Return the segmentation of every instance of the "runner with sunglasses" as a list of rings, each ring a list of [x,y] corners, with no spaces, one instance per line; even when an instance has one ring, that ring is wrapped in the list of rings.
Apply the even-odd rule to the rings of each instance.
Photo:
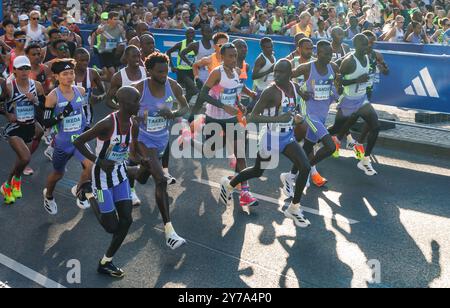
[[[34,145],[33,141],[36,135],[43,136],[43,128],[36,121],[35,107],[45,102],[45,95],[42,85],[38,82],[30,79],[31,68],[31,64],[29,60],[26,56],[19,56],[15,58],[13,65],[15,78],[10,82],[7,83],[7,92],[8,100],[4,108],[6,117],[9,123],[5,129],[4,134],[17,157],[15,164],[7,180],[1,187],[0,191],[4,198],[6,204],[12,204],[18,199],[22,198],[22,184],[21,177],[22,173],[31,160],[31,155],[36,151],[38,143]]]
[[[23,31],[16,31],[15,33],[14,31],[15,48],[13,48],[9,54],[5,56],[5,62],[7,65],[9,74],[13,74],[14,69],[13,68],[13,64],[16,57],[25,55],[25,47],[27,39],[26,38],[26,33]]]

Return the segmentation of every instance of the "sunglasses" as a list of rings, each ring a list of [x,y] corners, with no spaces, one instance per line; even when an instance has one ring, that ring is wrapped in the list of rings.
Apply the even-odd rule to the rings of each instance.
[[[21,71],[30,71],[31,69],[31,67],[27,66],[22,66],[24,67],[16,68],[15,67],[16,70]]]
[[[26,39],[15,39],[16,42],[21,43],[25,43],[26,41]]]
[[[38,21],[40,19],[35,17],[30,19],[33,20]]]

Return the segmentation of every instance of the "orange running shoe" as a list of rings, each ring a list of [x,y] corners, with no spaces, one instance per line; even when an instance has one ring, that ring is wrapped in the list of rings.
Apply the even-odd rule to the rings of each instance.
[[[311,175],[311,178],[314,184],[318,187],[322,187],[328,183],[327,179],[323,178],[318,172],[316,173]]]
[[[15,198],[12,192],[12,187],[4,183],[0,188],[0,192],[4,197],[5,204],[7,204],[7,205],[15,203]]]

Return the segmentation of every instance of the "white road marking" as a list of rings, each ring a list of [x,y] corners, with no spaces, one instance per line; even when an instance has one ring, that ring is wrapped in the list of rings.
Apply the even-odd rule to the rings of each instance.
[[[335,214],[331,211],[326,211],[318,210],[302,206],[302,210],[311,214],[328,218],[341,222],[349,224],[355,224],[359,223],[359,221],[347,218],[339,214]],[[253,193],[253,196],[259,200],[265,201],[271,203],[282,206],[286,205],[284,201],[258,194]],[[210,181],[201,179],[193,179],[193,181],[201,184],[209,186],[215,188],[220,189],[220,184],[215,182]]]
[[[65,288],[64,286],[52,280],[33,270],[0,253],[0,263],[23,276],[42,286],[46,288]]]

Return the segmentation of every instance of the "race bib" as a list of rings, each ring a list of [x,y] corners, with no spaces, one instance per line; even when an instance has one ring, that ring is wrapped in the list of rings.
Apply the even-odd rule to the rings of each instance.
[[[314,88],[314,100],[322,101],[323,100],[327,100],[330,98],[331,86],[331,85],[327,84],[329,85],[315,85]]]
[[[167,126],[167,121],[165,118],[161,117],[150,117],[150,115],[147,119],[147,132],[155,132],[160,131],[166,128]]]
[[[29,121],[34,120],[35,116],[35,110],[34,106],[17,106],[16,109],[16,117],[18,122],[25,122]]]
[[[63,125],[63,131],[67,133],[80,131],[82,127],[82,114],[78,114],[68,117],[64,118]]]
[[[368,82],[357,84],[356,91],[355,91],[357,95],[362,95],[367,93],[367,89],[370,85],[370,81]]]
[[[105,48],[107,50],[113,50],[117,48],[118,42],[116,39],[106,39],[106,43]]]
[[[224,89],[220,96],[220,100],[222,104],[232,106],[234,106],[236,102],[237,96],[237,88],[233,89]]]
[[[129,154],[128,147],[126,146],[123,147],[120,143],[115,145],[111,146],[106,155],[107,159],[118,163],[122,163],[127,160],[128,160]]]

